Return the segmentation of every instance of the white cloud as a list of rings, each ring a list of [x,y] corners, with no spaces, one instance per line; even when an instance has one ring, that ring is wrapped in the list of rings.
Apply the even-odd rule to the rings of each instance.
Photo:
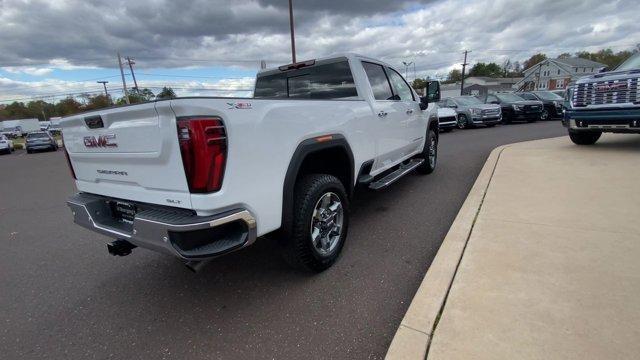
[[[43,76],[51,73],[53,70],[52,68],[44,67],[4,67],[1,69],[9,73],[16,74],[21,74],[21,73],[30,75],[35,76]]]

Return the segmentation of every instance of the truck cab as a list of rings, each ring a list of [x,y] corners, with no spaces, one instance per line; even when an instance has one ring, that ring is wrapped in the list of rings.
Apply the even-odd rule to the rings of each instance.
[[[570,138],[576,145],[591,145],[597,142],[603,132],[620,133],[640,133],[640,97],[639,93],[640,71],[640,53],[636,53],[612,71],[607,71],[579,79],[568,91],[563,125],[567,127]]]

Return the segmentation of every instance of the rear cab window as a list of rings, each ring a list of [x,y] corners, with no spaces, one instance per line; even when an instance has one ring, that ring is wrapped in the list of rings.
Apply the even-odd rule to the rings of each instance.
[[[301,99],[357,99],[358,95],[355,83],[347,58],[331,59],[327,62],[320,62],[314,65],[297,69],[283,71],[275,69],[258,75],[253,98],[278,98]]]

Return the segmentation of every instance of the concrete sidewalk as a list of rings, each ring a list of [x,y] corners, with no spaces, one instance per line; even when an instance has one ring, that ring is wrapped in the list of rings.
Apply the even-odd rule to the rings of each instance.
[[[386,359],[584,359],[639,359],[640,353],[640,137],[636,135],[604,135],[595,146],[576,146],[566,137],[521,143],[499,147],[491,153],[429,268],[396,333],[387,353]]]
[[[504,147],[500,153],[439,319],[432,332],[427,359],[640,359],[640,138],[636,135],[605,135],[595,146],[575,146],[566,137],[522,143]]]

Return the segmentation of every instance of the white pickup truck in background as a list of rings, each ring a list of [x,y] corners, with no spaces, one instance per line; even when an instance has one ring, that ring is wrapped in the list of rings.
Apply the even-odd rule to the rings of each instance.
[[[421,99],[398,72],[383,62],[353,54],[296,63],[258,73],[253,98],[180,98],[112,108],[68,117],[61,121],[69,164],[79,192],[68,200],[76,223],[117,240],[107,245],[112,255],[127,255],[137,246],[176,255],[192,269],[197,269],[208,259],[248,246],[260,236],[277,231],[286,258],[291,265],[321,272],[335,262],[344,244],[349,224],[349,201],[356,187],[383,188],[415,169],[422,174],[431,173],[436,167],[438,135],[436,103],[440,98],[438,82],[429,84],[427,96]]]

